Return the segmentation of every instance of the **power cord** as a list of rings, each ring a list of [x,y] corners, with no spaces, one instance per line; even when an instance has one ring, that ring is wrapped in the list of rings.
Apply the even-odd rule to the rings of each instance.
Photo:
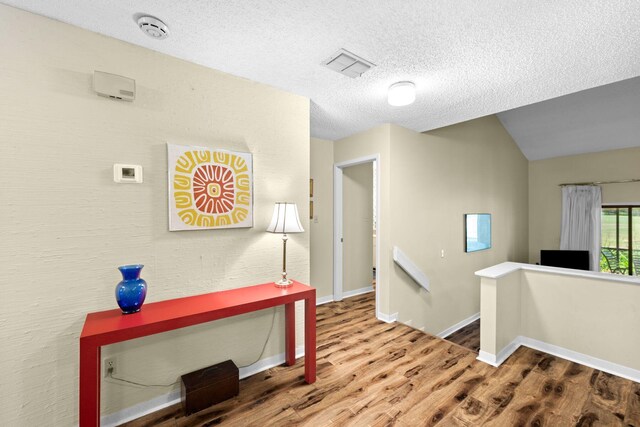
[[[133,385],[144,387],[171,387],[179,383],[181,381],[176,381],[172,383],[168,384],[148,384],[132,381],[117,377],[113,375],[114,368],[111,367],[107,369],[107,377],[113,380]],[[274,327],[276,314],[276,309],[274,306],[273,311],[271,325],[266,339],[264,343],[261,351],[259,355],[256,360],[246,365],[240,366],[238,368],[245,368],[254,364],[261,360],[263,355],[266,350],[266,347],[271,336]]]
[[[136,382],[113,376],[113,368],[108,368],[107,373],[107,377],[114,380],[134,385],[138,386],[147,387],[171,387],[179,383],[179,381],[176,381],[170,384],[147,384]]]
[[[256,360],[249,364],[242,366],[238,367],[241,368],[245,368],[254,364],[261,360],[263,355],[264,355],[265,350],[273,330],[275,322],[276,308],[274,307],[273,309],[272,320],[270,328],[266,339],[262,348],[262,350],[260,354],[257,358]]]

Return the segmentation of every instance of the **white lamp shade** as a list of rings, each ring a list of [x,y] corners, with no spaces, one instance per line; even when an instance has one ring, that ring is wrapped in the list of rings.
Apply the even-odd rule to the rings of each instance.
[[[274,233],[292,233],[305,232],[300,221],[297,207],[295,203],[281,202],[276,202],[274,208],[272,220],[266,231]]]
[[[393,106],[403,106],[411,104],[415,101],[416,96],[414,83],[406,81],[396,83],[390,86],[388,90],[388,103]]]

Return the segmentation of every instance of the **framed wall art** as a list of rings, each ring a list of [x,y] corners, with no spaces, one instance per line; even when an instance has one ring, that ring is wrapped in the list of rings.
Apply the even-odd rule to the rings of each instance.
[[[174,231],[253,227],[253,188],[252,157],[251,153],[237,152],[205,147],[186,146],[167,144],[168,168],[169,230]]]
[[[490,249],[492,244],[491,239],[491,214],[481,213],[476,213],[474,214],[465,214],[465,252],[472,252]]]

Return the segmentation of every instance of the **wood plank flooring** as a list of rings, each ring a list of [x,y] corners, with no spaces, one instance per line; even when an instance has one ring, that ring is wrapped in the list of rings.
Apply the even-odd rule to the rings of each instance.
[[[479,354],[480,346],[480,318],[461,329],[457,331],[445,338],[448,341],[450,341],[460,345],[473,351]]]
[[[304,384],[304,369],[300,359],[293,367],[280,366],[242,380],[239,396],[187,417],[183,416],[180,406],[176,405],[126,424],[130,427],[149,426],[317,426],[525,426],[640,426],[640,384],[636,383],[540,352],[522,347],[497,369],[478,361],[474,351],[400,324],[386,324],[374,318],[374,294],[370,293],[338,302],[319,306],[317,312],[318,380],[312,385]]]

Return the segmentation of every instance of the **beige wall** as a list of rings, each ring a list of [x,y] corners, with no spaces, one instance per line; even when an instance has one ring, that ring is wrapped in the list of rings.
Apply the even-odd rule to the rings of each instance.
[[[343,235],[344,239],[343,248],[343,292],[349,292],[371,286],[372,282],[373,256],[373,170],[372,163],[365,163],[343,169]]]
[[[317,288],[317,298],[333,296],[333,141],[311,138],[310,163],[311,176],[314,180],[313,199],[314,203],[314,218],[310,223],[310,267],[311,285]]]
[[[519,336],[521,323],[521,308],[519,303],[521,293],[520,278],[517,274],[498,279],[482,277],[480,286],[481,292],[481,320],[480,324],[481,330],[481,350],[492,355],[496,355]]]
[[[633,283],[614,282],[601,278],[586,279],[578,277],[556,275],[534,271],[522,271],[522,308],[521,335],[635,369],[640,371],[640,335],[637,330],[640,323],[640,281]]]
[[[0,6],[0,91],[0,149],[3,207],[0,211],[2,309],[0,313],[0,425],[77,425],[78,393],[78,339],[86,313],[115,308],[114,289],[120,277],[116,267],[128,263],[144,263],[142,275],[149,284],[147,303],[277,280],[281,261],[281,238],[265,232],[276,200],[297,202],[304,227],[308,229],[309,129],[309,99],[196,65],[5,6]],[[224,148],[254,153],[254,228],[168,233],[166,142]],[[250,364],[258,357],[269,329],[272,310],[107,347],[104,353],[117,355],[119,376],[147,383],[172,383],[180,374],[230,358],[240,365]],[[135,78],[138,98],[132,104],[95,96],[91,88],[94,69]],[[103,382],[103,412],[112,412],[167,392],[170,388],[140,388]],[[309,282],[309,233],[291,235],[288,247],[289,277]],[[119,185],[112,182],[113,163],[132,163],[144,166],[144,185]],[[276,327],[263,357],[283,352],[282,316],[278,310]]]
[[[378,217],[377,243],[380,247],[380,264],[377,268],[378,282],[376,288],[378,305],[378,310],[384,315],[392,315],[389,304],[389,275],[393,263],[390,240],[391,216],[390,192],[391,178],[390,135],[391,125],[385,124],[355,135],[334,142],[334,160],[337,164],[366,156],[375,155],[380,155],[380,163],[377,167],[380,185],[380,204],[381,208]]]
[[[421,134],[396,126],[391,126],[391,220],[391,244],[396,245],[423,270],[430,279],[431,293],[424,292],[396,265],[391,270],[391,312],[398,312],[400,321],[436,334],[480,311],[480,282],[473,272],[506,260],[527,261],[527,161],[509,135],[494,115]],[[477,212],[492,213],[492,249],[471,253],[464,253],[463,214]],[[443,249],[446,256],[440,257]]]
[[[529,163],[529,236],[529,263],[539,262],[541,249],[559,249],[561,216],[561,190],[558,184],[565,183],[621,180],[640,178],[640,148],[627,149],[533,161]],[[632,183],[602,185],[602,199],[605,204],[625,203],[640,204],[640,182]]]

